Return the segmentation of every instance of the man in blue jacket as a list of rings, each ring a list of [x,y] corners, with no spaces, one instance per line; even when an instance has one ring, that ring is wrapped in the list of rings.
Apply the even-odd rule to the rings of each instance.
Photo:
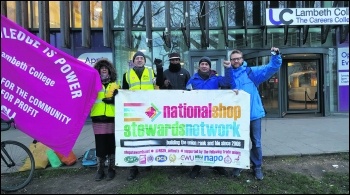
[[[261,169],[262,163],[262,155],[261,132],[261,118],[265,117],[265,111],[259,93],[258,89],[258,85],[267,80],[274,74],[278,71],[282,64],[282,60],[281,56],[279,52],[279,48],[273,47],[272,46],[271,51],[272,55],[269,63],[265,65],[251,67],[247,72],[247,63],[244,61],[242,52],[238,50],[233,50],[230,55],[230,62],[228,61],[223,62],[226,64],[230,63],[233,68],[233,80],[232,89],[234,88],[239,90],[243,90],[251,95],[250,98],[250,138],[252,143],[252,147],[250,151],[250,159],[253,165],[254,173],[256,179],[261,180],[264,178],[263,173]],[[242,169],[234,168],[232,175],[236,177],[240,176]]]
[[[200,59],[198,72],[193,75],[187,83],[185,87],[189,90],[217,90],[223,87],[231,87],[232,83],[234,84],[232,78],[232,68],[230,64],[223,64],[225,68],[225,75],[223,76],[218,76],[216,72],[216,71],[211,69],[211,62],[210,58],[205,56]],[[195,165],[192,169],[189,175],[191,179],[195,179],[199,174],[201,169],[201,165]],[[227,171],[226,171],[224,167],[213,167],[213,169],[217,171],[219,174],[227,176],[229,175]],[[237,94],[237,90],[233,90]],[[233,89],[235,89],[233,85]]]

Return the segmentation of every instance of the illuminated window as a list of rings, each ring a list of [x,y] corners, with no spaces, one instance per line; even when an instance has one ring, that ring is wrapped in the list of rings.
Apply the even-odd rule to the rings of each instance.
[[[50,22],[50,28],[60,28],[60,2],[58,1],[49,1],[49,10],[50,14],[49,12]]]
[[[7,18],[15,22],[16,22],[16,8],[15,1],[7,1]]]

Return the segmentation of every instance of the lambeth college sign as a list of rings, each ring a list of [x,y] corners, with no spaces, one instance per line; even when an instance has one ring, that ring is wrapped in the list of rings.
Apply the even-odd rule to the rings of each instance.
[[[349,8],[341,7],[336,8],[295,8],[273,9],[266,9],[266,26],[292,25],[334,25],[349,24]]]

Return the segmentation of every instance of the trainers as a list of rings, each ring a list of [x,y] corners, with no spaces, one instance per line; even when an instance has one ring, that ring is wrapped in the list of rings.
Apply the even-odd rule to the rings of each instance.
[[[130,173],[127,179],[129,181],[130,181],[136,178],[136,177],[139,173],[137,166],[136,168],[132,168],[130,169]]]
[[[264,178],[261,168],[255,168],[254,170],[255,178],[258,180],[263,180],[263,176]]]
[[[194,179],[199,175],[201,168],[201,166],[197,165],[195,165],[192,169],[190,173],[190,178]]]
[[[241,172],[242,172],[242,169],[238,168],[234,168],[232,174],[233,177],[239,177]]]
[[[217,171],[220,175],[228,176],[228,172],[224,169],[226,168],[220,167],[214,167],[213,169]]]

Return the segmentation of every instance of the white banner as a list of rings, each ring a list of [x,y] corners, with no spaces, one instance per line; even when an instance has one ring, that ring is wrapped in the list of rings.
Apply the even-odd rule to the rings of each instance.
[[[238,96],[231,90],[194,90],[190,91],[174,90],[160,90],[142,91],[120,90],[115,100],[116,118],[115,116],[116,158],[116,166],[191,166],[195,165],[210,166],[235,167],[246,169],[250,169],[249,146],[250,140],[249,135],[250,113],[250,94],[240,90]]]
[[[349,24],[349,7],[338,7],[336,8],[288,8],[266,9],[266,26],[292,25],[332,25]]]

